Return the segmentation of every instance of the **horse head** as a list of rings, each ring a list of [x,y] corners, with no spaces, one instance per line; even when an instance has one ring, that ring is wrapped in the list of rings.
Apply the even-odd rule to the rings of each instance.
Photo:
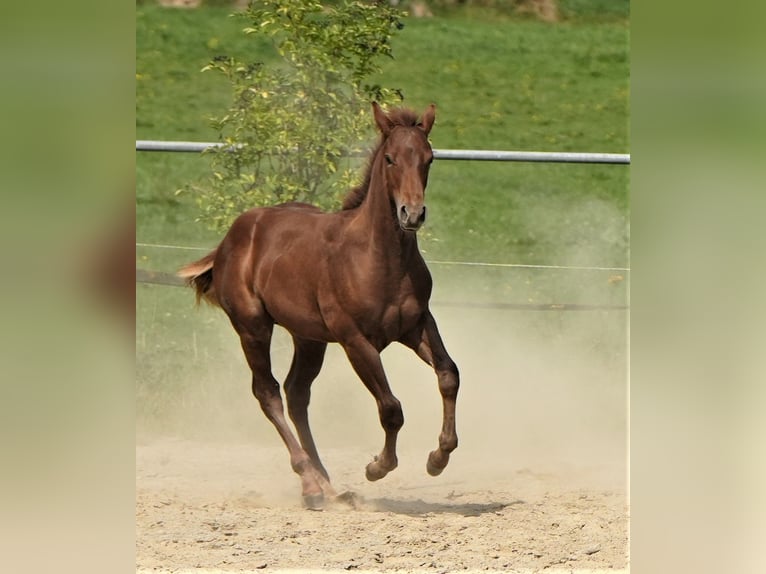
[[[432,103],[425,111],[420,119],[399,117],[407,111],[396,110],[387,115],[375,101],[373,107],[375,121],[383,137],[375,162],[384,162],[383,172],[390,199],[395,209],[397,222],[403,231],[416,232],[424,222],[426,217],[425,192],[430,166],[433,159],[433,152],[427,137],[435,120],[435,107]]]

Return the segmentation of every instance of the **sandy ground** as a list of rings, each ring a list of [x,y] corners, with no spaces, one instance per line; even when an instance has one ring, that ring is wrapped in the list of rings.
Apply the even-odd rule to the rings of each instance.
[[[484,454],[481,458],[457,452],[442,476],[434,478],[425,474],[426,453],[400,452],[400,467],[380,482],[370,483],[364,479],[364,467],[371,454],[351,448],[323,451],[323,457],[337,490],[352,489],[360,499],[356,509],[335,504],[318,513],[301,507],[299,482],[289,468],[286,451],[280,447],[237,443],[208,443],[171,439],[140,440],[136,450],[136,571],[187,571],[195,568],[222,571],[306,569],[311,570],[452,572],[469,570],[523,571],[527,570],[566,571],[627,569],[628,511],[623,464],[540,464],[533,468],[495,468]]]
[[[182,415],[181,439],[157,438],[159,433],[138,427],[136,451],[136,567],[139,572],[317,571],[428,572],[504,571],[587,572],[628,568],[627,417],[626,363],[610,359],[599,342],[624,339],[618,315],[565,315],[550,334],[537,325],[538,317],[470,309],[440,313],[440,325],[462,374],[457,421],[460,444],[442,475],[433,478],[426,473],[426,456],[436,445],[443,410],[432,370],[398,344],[386,349],[383,359],[392,388],[403,405],[405,421],[398,443],[399,467],[379,482],[367,482],[363,469],[384,442],[374,402],[352,371],[340,349],[333,345],[312,392],[310,416],[319,451],[337,491],[352,490],[360,500],[356,509],[339,504],[318,512],[303,509],[298,478],[290,469],[287,452],[249,392],[249,373],[228,324],[221,327],[231,342],[231,355],[209,357],[210,368],[199,410],[192,409],[192,397],[181,396],[174,404],[178,413],[162,412],[163,422]],[[275,341],[275,375],[281,380],[290,364],[289,341]]]

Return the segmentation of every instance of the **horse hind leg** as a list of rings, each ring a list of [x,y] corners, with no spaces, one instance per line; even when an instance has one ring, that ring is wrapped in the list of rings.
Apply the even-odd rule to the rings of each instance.
[[[310,427],[308,417],[308,410],[311,394],[311,385],[320,372],[324,359],[327,343],[300,339],[293,336],[294,348],[294,353],[291,366],[284,384],[288,413],[294,425],[303,449],[309,456],[316,469],[329,481],[329,476],[319,457]]]
[[[303,500],[307,508],[317,510],[323,508],[324,495],[335,496],[335,492],[322,472],[316,469],[309,454],[303,449],[291,430],[285,417],[279,384],[272,374],[270,356],[270,345],[273,326],[273,322],[264,312],[255,314],[249,313],[246,320],[231,319],[240,337],[244,353],[252,372],[252,391],[265,415],[275,427],[289,451],[291,467],[301,478]]]

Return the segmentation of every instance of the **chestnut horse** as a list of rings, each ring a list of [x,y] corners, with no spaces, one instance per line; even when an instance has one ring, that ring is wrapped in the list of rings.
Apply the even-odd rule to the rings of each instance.
[[[409,109],[396,109],[387,114],[373,102],[373,115],[382,138],[370,158],[363,183],[348,194],[340,211],[328,214],[309,204],[291,203],[249,210],[237,218],[217,248],[203,258],[182,268],[178,274],[196,289],[197,300],[203,299],[224,309],[238,335],[252,375],[252,390],[267,418],[272,422],[288,449],[293,470],[301,477],[303,501],[308,508],[321,509],[325,497],[337,498],[316,449],[307,416],[311,385],[321,369],[328,341],[340,343],[359,378],[374,396],[385,435],[383,450],[366,467],[366,478],[374,482],[397,467],[396,440],[404,421],[401,405],[392,393],[379,354],[392,342],[403,343],[434,368],[443,402],[443,422],[437,448],[428,455],[427,472],[434,476],[441,474],[458,442],[455,427],[455,408],[459,382],[458,369],[446,351],[428,304],[433,282],[418,247],[416,233],[426,218],[425,189],[433,153],[427,138],[435,119],[435,106],[428,106],[421,119]],[[297,440],[285,418],[279,384],[271,372],[270,345],[274,323],[280,325],[292,334],[295,352],[284,385],[288,412],[297,433]]]

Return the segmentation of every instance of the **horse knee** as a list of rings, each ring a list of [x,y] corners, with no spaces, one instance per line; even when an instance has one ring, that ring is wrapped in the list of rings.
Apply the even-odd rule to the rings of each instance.
[[[456,399],[459,388],[459,372],[456,364],[450,360],[444,367],[440,368],[437,372],[439,388],[441,395],[445,398]]]

